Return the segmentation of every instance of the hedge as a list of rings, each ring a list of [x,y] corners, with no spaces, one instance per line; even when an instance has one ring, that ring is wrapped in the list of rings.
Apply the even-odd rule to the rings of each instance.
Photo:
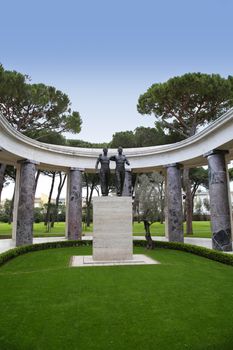
[[[233,255],[226,254],[222,252],[213,250],[206,248],[189,244],[179,243],[174,242],[154,241],[155,248],[161,248],[179,250],[187,252],[207,258],[222,263],[233,266]],[[30,245],[17,247],[0,254],[0,266],[12,259],[20,255],[30,252],[48,249],[55,248],[86,246],[92,246],[92,240],[76,240],[74,241],[69,241],[49,242]],[[147,240],[134,240],[134,247],[147,247]]]
[[[49,249],[56,248],[75,247],[82,246],[88,246],[92,245],[92,241],[86,240],[78,240],[72,241],[66,241],[50,242],[35,244],[22,246],[15,248],[9,250],[1,254],[0,255],[0,266],[7,262],[8,261],[20,255],[27,254],[25,253],[36,251]]]
[[[154,243],[155,248],[161,248],[179,250],[187,252],[207,258],[216,261],[229,265],[233,265],[233,255],[227,254],[220,251],[218,251],[194,245],[175,242],[153,241]],[[147,243],[145,240],[137,240],[139,241],[134,241],[134,246],[137,246],[146,247]]]

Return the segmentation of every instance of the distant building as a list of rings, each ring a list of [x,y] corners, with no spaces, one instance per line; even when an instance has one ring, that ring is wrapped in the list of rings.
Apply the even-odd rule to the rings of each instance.
[[[197,208],[200,208],[200,211],[204,214],[210,214],[210,213],[205,204],[206,203],[204,202],[209,203],[209,192],[207,191],[199,191],[201,192],[197,192],[194,198],[194,214],[196,210],[197,212]],[[233,191],[231,191],[230,196],[231,194],[231,198],[232,208],[233,206]]]
[[[34,207],[36,208],[40,208],[44,206],[44,205],[48,203],[48,195],[47,195],[43,193],[42,193],[40,197],[36,197],[34,201]],[[59,202],[61,205],[65,205],[66,201],[65,198],[61,198],[60,197]],[[51,201],[51,203],[55,204],[56,200],[57,199],[52,198]]]
[[[48,195],[42,193],[40,197],[36,197],[34,203],[34,207],[36,208],[40,208],[44,206],[44,205],[48,203]],[[59,204],[62,205],[66,205],[66,199],[65,197],[61,197],[59,200]],[[86,199],[84,196],[82,199],[82,205],[85,206],[86,206]],[[55,198],[52,198],[51,201],[52,204],[55,204],[56,200]]]

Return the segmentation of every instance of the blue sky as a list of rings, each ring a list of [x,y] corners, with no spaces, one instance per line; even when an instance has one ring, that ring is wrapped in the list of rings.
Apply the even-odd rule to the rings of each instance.
[[[136,106],[139,95],[145,92],[153,83],[165,81],[171,77],[189,72],[219,73],[223,76],[233,75],[233,26],[232,22],[233,0],[197,0],[193,1],[173,0],[123,0],[112,1],[76,0],[29,0],[0,0],[0,61],[6,69],[19,71],[30,75],[33,82],[41,82],[55,87],[68,94],[72,103],[72,108],[79,111],[83,120],[82,132],[75,137],[94,142],[110,141],[113,133],[117,131],[132,130],[141,125],[153,126],[153,116],[142,116],[137,113]]]

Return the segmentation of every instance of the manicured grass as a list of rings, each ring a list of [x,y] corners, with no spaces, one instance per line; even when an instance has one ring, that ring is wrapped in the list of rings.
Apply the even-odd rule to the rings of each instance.
[[[209,238],[211,237],[211,233],[210,222],[208,221],[193,221],[193,229],[194,233],[193,233],[192,237],[204,237]],[[157,222],[151,225],[151,232],[152,236],[156,235],[157,236],[164,236],[165,234],[165,223],[161,224]],[[140,223],[134,223],[133,225],[133,229],[134,235],[144,235],[144,226],[142,222]],[[186,223],[184,223],[184,233],[186,229]]]
[[[46,226],[42,223],[34,223],[34,237],[53,236],[64,236],[65,232],[65,223],[63,222],[55,223],[54,228],[51,228],[50,232],[46,232]],[[204,237],[209,238],[211,237],[210,226],[210,221],[194,221],[193,224],[194,233],[192,237]],[[164,236],[165,232],[165,225],[157,222],[151,225],[151,234],[158,236]],[[0,223],[0,237],[4,238],[11,237],[11,225],[4,223]],[[139,235],[140,236],[145,234],[144,227],[143,223],[139,223],[135,222],[133,225],[133,231],[135,236]],[[92,224],[90,228],[83,225],[83,232],[85,233],[92,232]],[[185,223],[184,228],[185,230]]]
[[[40,237],[47,236],[45,237],[54,236],[64,236],[65,232],[65,223],[63,222],[59,222],[54,224],[56,225],[48,232],[46,226],[45,227],[44,223],[34,223],[33,229],[34,231],[34,237]],[[6,236],[3,238],[11,237],[12,228],[12,224],[4,223],[1,222],[0,225],[0,237],[2,236]]]
[[[69,260],[72,255],[91,254],[91,247],[80,247],[44,250],[26,254],[11,260],[0,268],[0,350],[55,349],[104,350],[157,349],[168,350],[193,349],[197,350],[210,349],[231,350],[233,342],[233,300],[232,295],[233,285],[233,268],[198,256],[178,251],[159,249],[147,252],[142,248],[136,248],[135,253],[145,253],[162,263],[160,265],[69,268]]]
[[[151,235],[164,236],[165,234],[165,225],[157,222],[155,223],[153,223],[150,228],[151,230]],[[134,235],[138,236],[145,235],[144,225],[142,222],[138,223],[139,222],[134,222],[133,225],[133,229]]]
[[[211,238],[211,230],[210,221],[193,221],[193,229],[194,233],[193,233],[192,237],[196,237]],[[186,223],[184,223],[184,232],[186,232]],[[187,236],[186,234],[185,236]]]

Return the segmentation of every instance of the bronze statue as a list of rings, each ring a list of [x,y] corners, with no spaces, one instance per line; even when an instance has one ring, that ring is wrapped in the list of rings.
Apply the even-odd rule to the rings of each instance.
[[[108,196],[109,184],[110,170],[109,166],[110,162],[110,158],[107,156],[108,150],[107,148],[103,148],[103,154],[100,154],[97,160],[95,168],[98,172],[98,166],[100,162],[101,166],[99,173],[101,188],[101,192],[103,196]]]
[[[115,173],[116,177],[116,188],[117,196],[122,196],[123,189],[125,176],[125,162],[127,165],[131,165],[130,164],[127,158],[122,154],[123,150],[122,147],[119,147],[118,150],[118,155],[115,156],[111,156],[110,159],[111,161],[115,161],[116,163]]]

